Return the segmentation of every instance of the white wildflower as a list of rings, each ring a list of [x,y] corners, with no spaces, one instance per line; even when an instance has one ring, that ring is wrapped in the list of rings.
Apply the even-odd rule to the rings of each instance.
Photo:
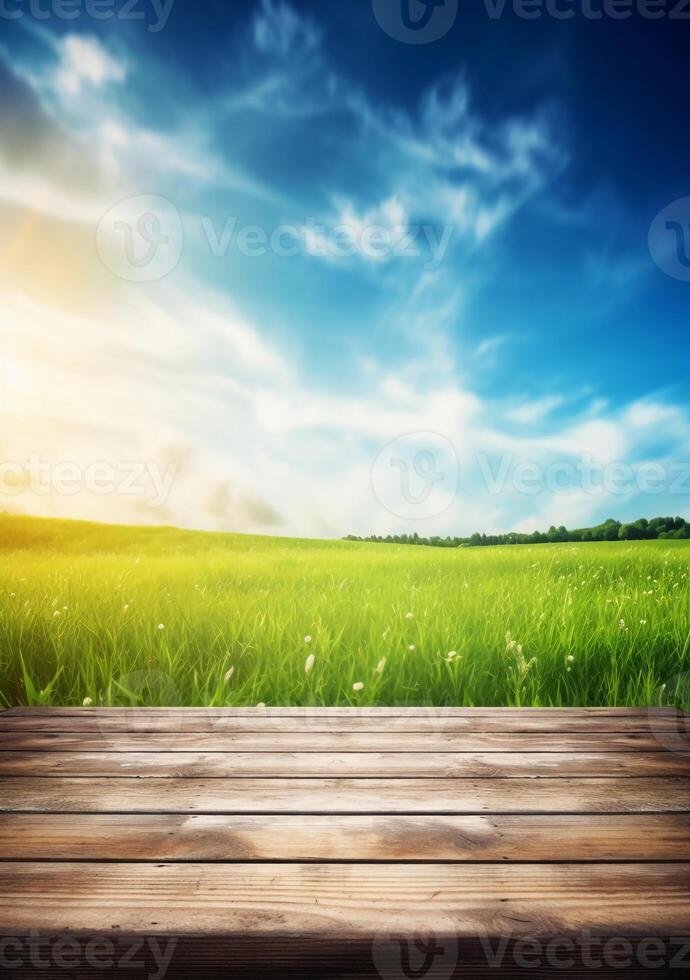
[[[352,688],[354,692],[359,692],[363,690],[365,685],[361,682],[357,682],[353,684]]]
[[[312,654],[310,654],[307,659],[305,665],[305,673],[308,674],[312,671],[315,661],[315,656]]]
[[[382,674],[386,666],[387,660],[384,656],[379,662],[375,669],[375,673]]]
[[[306,635],[304,638],[304,642],[308,645],[312,643],[312,639],[313,639],[311,635]]]
[[[93,701],[90,697],[86,697],[83,701],[83,706],[85,707],[89,707],[93,705]]]
[[[227,684],[231,680],[233,676],[235,671],[235,667],[231,666],[224,676],[224,680]]]

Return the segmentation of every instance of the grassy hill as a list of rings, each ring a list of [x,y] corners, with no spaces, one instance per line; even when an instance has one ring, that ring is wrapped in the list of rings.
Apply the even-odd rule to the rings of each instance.
[[[0,702],[4,704],[81,704],[87,697],[95,704],[274,705],[279,704],[642,705],[672,698],[678,677],[690,671],[690,541],[648,541],[439,550],[347,542],[319,542],[101,525],[0,516]]]

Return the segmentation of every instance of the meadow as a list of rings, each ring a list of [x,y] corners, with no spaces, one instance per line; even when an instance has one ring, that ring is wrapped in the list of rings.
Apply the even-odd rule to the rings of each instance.
[[[202,705],[395,705],[618,706],[668,703],[690,671],[690,541],[650,541],[445,549],[359,543],[307,541],[106,526],[5,516],[0,516],[0,704],[5,705]]]

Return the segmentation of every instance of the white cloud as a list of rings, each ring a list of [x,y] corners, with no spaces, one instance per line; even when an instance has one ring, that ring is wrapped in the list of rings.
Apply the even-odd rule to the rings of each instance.
[[[357,255],[368,262],[377,263],[388,261],[393,257],[419,247],[409,236],[408,216],[405,207],[397,197],[392,197],[376,207],[360,214],[350,202],[342,204],[338,214],[332,216],[322,225],[307,225],[302,228],[303,241],[307,253],[333,262]]]
[[[88,84],[96,88],[100,88],[109,82],[123,82],[126,76],[125,66],[107,51],[95,37],[84,37],[76,35],[67,35],[59,44],[61,63],[55,75],[55,86],[61,95],[71,97],[79,94],[83,85]]]
[[[631,425],[643,429],[655,429],[663,426],[679,435],[685,432],[687,424],[678,408],[650,400],[641,400],[633,403],[627,410],[625,414],[626,421]]]
[[[503,336],[493,336],[485,339],[478,344],[473,353],[476,358],[484,358],[495,352],[506,343],[506,338]]]
[[[257,48],[264,53],[285,57],[296,52],[306,52],[318,48],[321,40],[320,32],[312,20],[299,14],[292,6],[283,0],[261,0],[261,12],[256,15],[254,22],[254,38]]]
[[[537,423],[542,421],[552,412],[564,403],[562,396],[546,396],[538,400],[525,402],[508,410],[505,415],[511,420],[523,425],[528,425]]]

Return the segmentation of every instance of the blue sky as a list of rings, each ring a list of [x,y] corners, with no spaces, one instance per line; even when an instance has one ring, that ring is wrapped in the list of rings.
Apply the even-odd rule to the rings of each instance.
[[[2,459],[19,462],[36,453],[51,465],[136,462],[172,475],[164,501],[122,492],[37,493],[30,482],[8,489],[0,506],[37,513],[273,533],[336,536],[351,532],[471,533],[673,513],[690,516],[682,465],[690,459],[686,335],[690,285],[654,264],[647,244],[650,225],[661,209],[690,194],[687,165],[690,139],[683,102],[690,85],[685,19],[587,19],[577,3],[571,20],[523,19],[508,4],[502,17],[491,17],[482,1],[462,4],[444,36],[427,44],[405,44],[380,27],[370,0],[320,3],[262,0],[240,4],[176,0],[168,8],[140,0],[131,20],[113,0],[115,16],[98,21],[78,2],[78,17],[38,16],[17,0],[15,19],[0,18],[0,282],[4,314]],[[160,208],[168,243],[138,282],[122,272],[122,225]],[[583,461],[630,469],[594,490],[571,475]],[[528,493],[514,469],[528,463],[540,475]],[[411,499],[402,501],[396,481],[406,466],[412,481]],[[662,467],[652,493],[638,474],[644,466]],[[270,247],[280,231],[289,255]],[[508,473],[499,488],[486,475]]]

